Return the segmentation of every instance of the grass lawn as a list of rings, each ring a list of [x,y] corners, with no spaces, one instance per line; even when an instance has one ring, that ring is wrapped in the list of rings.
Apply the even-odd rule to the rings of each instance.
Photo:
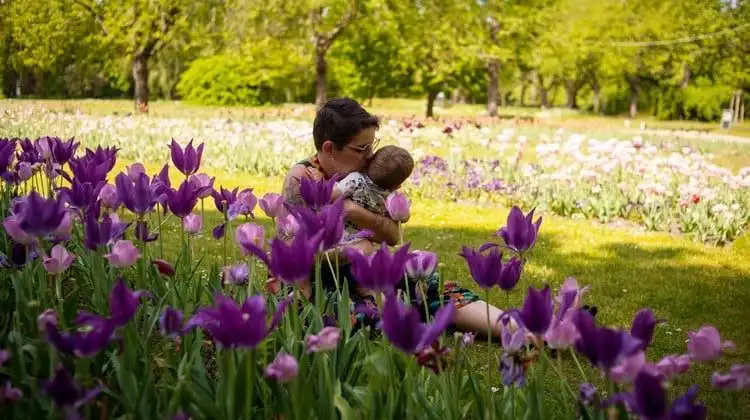
[[[748,418],[750,414],[750,396],[744,395],[733,400],[710,389],[710,373],[717,369],[726,370],[731,364],[747,362],[750,357],[750,269],[750,251],[740,246],[721,249],[695,244],[686,239],[658,233],[639,233],[597,225],[585,220],[576,221],[545,215],[540,238],[521,281],[525,284],[559,286],[567,276],[576,277],[580,283],[593,285],[586,301],[599,307],[599,321],[609,325],[628,327],[633,315],[642,307],[650,307],[667,322],[657,327],[654,341],[647,357],[654,362],[666,354],[678,354],[686,351],[687,332],[709,323],[716,325],[725,337],[738,343],[737,352],[714,364],[695,365],[676,387],[681,390],[693,383],[701,385],[701,398],[709,403],[712,418]],[[405,238],[412,242],[413,248],[430,250],[439,253],[443,276],[474,288],[464,261],[457,254],[463,244],[477,246],[492,239],[496,229],[505,223],[507,208],[492,208],[421,200],[413,204],[411,221],[405,226]],[[207,233],[193,244],[202,257],[221,263],[221,243],[210,238],[210,227],[219,223],[219,215],[213,209],[213,202],[207,199],[204,229]],[[218,177],[215,185],[253,187],[259,197],[265,192],[281,190],[281,178],[230,177],[215,173]],[[486,369],[488,347],[478,344],[474,350],[476,367]],[[507,307],[508,296],[493,291],[489,301],[500,307]],[[579,376],[567,356],[563,366],[571,378]],[[522,292],[515,290],[509,298],[512,305],[520,304]],[[270,221],[259,215],[257,222],[270,228]],[[556,379],[550,378],[549,390],[557,390]],[[492,351],[497,353],[500,348],[493,344]],[[154,172],[158,167],[150,166],[149,172]],[[174,231],[168,237],[179,237]],[[239,257],[235,248],[233,258]]]

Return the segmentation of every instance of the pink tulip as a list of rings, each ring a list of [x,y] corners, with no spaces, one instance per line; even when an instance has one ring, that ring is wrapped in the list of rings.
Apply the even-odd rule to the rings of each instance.
[[[98,197],[105,206],[111,209],[116,209],[119,203],[117,191],[115,186],[111,184],[107,184],[101,189]]]
[[[118,268],[125,268],[134,265],[141,256],[141,251],[128,240],[119,240],[114,245],[111,253],[104,255],[111,265]]]
[[[579,334],[575,325],[570,317],[565,317],[559,321],[554,321],[549,330],[545,333],[544,338],[550,347],[556,349],[566,349],[571,347],[579,336]]]
[[[275,193],[267,193],[260,199],[259,203],[260,207],[269,218],[276,218],[280,215],[283,206],[283,202],[280,195]]]
[[[197,188],[207,187],[198,197],[202,199],[210,197],[213,191],[214,181],[215,183],[215,177],[211,177],[204,173],[198,173],[190,176],[189,181]]]
[[[689,340],[687,345],[690,356],[693,360],[704,361],[709,361],[717,359],[721,356],[724,349],[735,348],[734,343],[730,341],[722,341],[718,330],[713,326],[708,325],[702,327],[697,331],[688,333]]]
[[[643,351],[638,351],[637,353],[624,359],[617,365],[612,368],[610,372],[610,377],[614,382],[622,384],[625,383],[631,383],[642,369],[645,364],[645,355]]]
[[[686,354],[684,355],[669,355],[660,360],[655,366],[656,370],[660,372],[664,376],[666,380],[669,380],[686,372],[687,372],[690,366],[690,356]]]
[[[134,181],[138,179],[141,174],[145,174],[146,170],[144,166],[140,163],[134,163],[126,168],[127,174],[130,179]]]
[[[341,333],[339,329],[335,327],[325,327],[316,335],[311,335],[306,338],[305,342],[308,355],[309,353],[324,352],[333,350],[336,348],[341,337]]]
[[[235,240],[242,248],[243,255],[250,255],[250,252],[245,244],[251,244],[263,249],[265,238],[265,232],[263,227],[252,223],[245,223],[238,227],[235,233]]]
[[[265,372],[266,377],[281,383],[292,381],[298,376],[298,363],[294,357],[282,351],[278,353],[272,363],[267,366]]]
[[[59,240],[66,240],[70,238],[72,231],[72,224],[73,220],[70,214],[66,212],[57,228],[53,233],[53,236]]]
[[[35,242],[36,238],[32,235],[27,234],[20,226],[20,217],[17,215],[12,215],[7,217],[3,222],[3,226],[6,232],[12,239],[21,244],[25,245],[29,245]]]
[[[37,325],[38,329],[41,333],[45,333],[47,325],[57,325],[58,320],[57,317],[57,313],[52,309],[46,309],[37,319]]]
[[[61,244],[57,244],[51,249],[49,257],[45,257],[43,261],[43,267],[49,274],[54,275],[60,274],[68,269],[76,257],[69,253]]]
[[[411,254],[405,266],[408,276],[412,278],[426,278],[434,273],[437,266],[437,256],[435,253],[424,251],[413,251]]]
[[[287,238],[294,237],[296,233],[299,228],[299,224],[295,217],[291,214],[287,214],[287,215],[280,217],[278,221],[278,230],[280,235]]]
[[[248,214],[252,215],[252,213],[257,204],[258,200],[254,194],[253,195],[252,189],[245,189],[239,193],[237,197],[237,201],[241,206],[242,210],[242,214]]]
[[[582,299],[585,294],[589,290],[591,286],[579,287],[576,279],[572,277],[566,278],[557,295],[556,300],[558,304],[563,302],[563,297],[567,293],[571,291],[576,291],[576,297],[570,309],[575,310],[580,308]]]
[[[405,195],[398,191],[394,191],[386,198],[386,206],[391,219],[398,222],[407,222],[410,217],[410,203]]]
[[[202,228],[202,220],[201,216],[193,213],[191,213],[184,218],[183,223],[184,230],[189,234],[196,234],[200,232]]]

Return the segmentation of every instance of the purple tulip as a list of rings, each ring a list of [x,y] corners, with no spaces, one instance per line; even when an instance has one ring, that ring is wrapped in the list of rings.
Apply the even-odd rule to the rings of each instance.
[[[0,401],[17,402],[23,397],[23,393],[21,389],[13,387],[10,380],[6,380],[4,386],[0,390]]]
[[[563,299],[570,293],[575,293],[575,298],[570,307],[570,308],[575,310],[580,309],[582,300],[584,295],[591,287],[590,285],[580,288],[576,279],[572,277],[567,277],[563,283],[555,299],[557,303],[562,303]]]
[[[212,229],[212,235],[214,239],[218,240],[223,238],[225,234],[227,222],[218,225]]]
[[[75,258],[75,256],[69,253],[62,245],[58,244],[51,249],[49,257],[45,257],[43,261],[43,267],[49,274],[54,275],[59,274],[67,270],[70,266]]]
[[[636,353],[623,359],[610,370],[610,379],[616,383],[622,384],[627,383],[631,383],[644,367],[646,364],[645,353],[642,351],[637,351]]]
[[[481,288],[488,290],[495,286],[499,286],[502,290],[510,291],[515,287],[519,280],[523,265],[522,261],[516,258],[512,258],[505,265],[502,261],[502,254],[497,247],[490,247],[489,252],[483,253],[481,247],[479,251],[464,246],[461,255],[466,261],[471,273],[472,277]]]
[[[32,192],[27,199],[22,207],[22,211],[20,215],[19,225],[22,230],[29,234],[34,235],[39,237],[43,237],[54,232],[62,221],[65,214],[65,210],[64,205],[61,201],[53,199],[45,199],[35,192]]]
[[[87,358],[95,356],[107,347],[112,340],[115,328],[114,323],[110,322],[103,318],[86,313],[80,313],[76,320],[78,325],[87,325],[89,328],[83,331],[75,330],[71,333],[65,332],[60,332],[56,323],[56,313],[54,317],[49,312],[42,322],[46,322],[43,327],[48,342],[59,352],[66,354],[72,354],[80,358]],[[54,318],[55,323],[51,322]]]
[[[407,243],[392,254],[385,245],[384,245],[373,254],[369,256],[364,255],[357,248],[348,248],[344,250],[344,255],[351,264],[351,271],[358,284],[364,288],[378,292],[389,292],[394,291],[398,284],[403,282],[405,274],[405,266],[409,256],[408,250],[409,244]]]
[[[84,157],[98,165],[106,163],[106,173],[113,169],[116,162],[116,155],[119,150],[117,147],[112,147],[102,148],[101,146],[97,146],[96,150],[86,149]]]
[[[152,188],[151,179],[144,173],[138,173],[134,179],[124,173],[119,173],[115,179],[118,201],[124,205],[129,210],[139,216],[143,216],[147,213],[151,212],[157,203],[158,197],[155,193],[155,188]]]
[[[736,346],[730,341],[722,341],[718,330],[713,326],[708,325],[702,327],[697,331],[688,333],[689,340],[687,345],[689,353],[694,360],[703,361],[709,361],[718,359],[722,354],[724,349],[732,349]]]
[[[56,137],[45,136],[35,139],[35,145],[38,152],[44,160],[50,160],[52,157],[52,150],[57,140],[60,140]]]
[[[22,229],[20,225],[21,219],[21,215],[9,215],[3,222],[3,227],[8,235],[15,241],[20,244],[26,245],[30,245],[36,243],[37,239],[34,235],[28,233]]]
[[[224,213],[228,212],[230,206],[236,202],[238,193],[238,188],[231,190],[225,189],[224,187],[220,187],[219,191],[215,190],[211,194],[214,200],[215,207],[219,212]]]
[[[542,336],[549,328],[552,322],[553,310],[553,303],[549,286],[545,286],[542,290],[531,287],[528,288],[528,292],[521,311],[516,310],[515,315],[525,329],[538,336]]]
[[[662,320],[658,320],[649,308],[642,308],[635,316],[632,322],[631,331],[632,336],[642,341],[642,350],[645,350],[652,341],[655,328],[657,324],[663,322]]]
[[[514,358],[507,355],[502,355],[499,361],[498,369],[504,386],[510,386],[523,387],[525,384],[525,373],[524,366],[517,361]]]
[[[70,159],[69,166],[73,174],[73,179],[64,174],[63,176],[69,178],[68,181],[72,181],[74,179],[81,183],[89,183],[92,185],[98,185],[107,181],[107,175],[112,168],[114,162],[107,160],[102,162],[98,161],[98,156],[86,154],[85,156],[76,158],[76,157]]]
[[[83,386],[75,381],[61,364],[55,369],[55,374],[49,381],[44,381],[43,386],[44,392],[65,414],[70,419],[81,418],[78,411],[81,407],[97,397],[101,390],[100,386],[88,390],[84,389]]]
[[[586,356],[592,363],[607,371],[618,364],[625,358],[633,355],[641,349],[642,344],[641,340],[635,338],[625,331],[620,331],[607,328],[602,328],[596,327],[593,316],[588,312],[584,310],[580,310],[573,315],[573,320],[578,330],[580,336],[575,342],[575,347],[578,352]]]
[[[397,222],[403,223],[408,221],[410,217],[410,202],[404,194],[398,191],[394,191],[387,196],[386,203],[386,207],[391,219]]]
[[[165,164],[161,171],[151,179],[151,187],[154,193],[157,197],[159,203],[164,209],[165,215],[167,208],[167,198],[168,200],[167,192],[171,187],[171,182],[169,178],[169,165]]]
[[[183,334],[183,316],[182,312],[171,307],[167,307],[162,313],[160,317],[160,330],[162,335],[171,339],[175,339]]]
[[[4,138],[0,138],[0,176],[1,176],[8,181],[10,180],[10,174],[9,170],[15,158],[15,152],[17,143],[16,140],[12,140]]]
[[[10,241],[10,254],[8,257],[0,253],[0,267],[5,268],[21,269],[28,263],[39,257],[39,253],[34,245],[29,246],[18,243],[14,241]]]
[[[517,206],[513,206],[507,219],[506,226],[498,230],[497,235],[503,239],[507,247],[519,253],[525,252],[533,248],[537,239],[538,231],[542,221],[540,216],[535,223],[532,221],[535,210],[533,208],[528,215],[524,216],[521,210]]]
[[[199,145],[197,149],[192,146],[193,141],[191,140],[183,150],[177,142],[173,139],[170,145],[171,157],[173,163],[178,170],[186,176],[190,176],[198,171],[200,167],[204,144]]]
[[[188,322],[186,328],[202,327],[223,349],[242,348],[255,349],[267,335],[273,329],[288,305],[288,304],[279,305],[270,325],[266,325],[266,310],[265,299],[261,296],[249,296],[241,306],[231,298],[223,295],[216,295],[214,307],[202,307]]]
[[[17,172],[18,178],[20,182],[25,182],[33,176],[33,169],[32,165],[27,162],[19,162],[17,166]]]
[[[280,195],[275,193],[267,193],[259,200],[259,204],[261,208],[268,217],[273,219],[278,217],[280,215],[283,208],[283,202]]]
[[[175,268],[170,264],[166,261],[161,259],[155,259],[150,262],[156,267],[160,274],[169,277],[173,277],[176,272]]]
[[[85,233],[84,242],[85,246],[89,249],[94,250],[101,246],[109,245],[120,239],[131,223],[121,223],[113,220],[116,215],[103,214],[101,223],[99,223],[94,213],[90,212],[86,216],[84,226]]]
[[[183,227],[186,233],[193,235],[200,233],[202,229],[202,220],[201,216],[194,213],[187,215],[183,220]]]
[[[340,329],[333,327],[325,327],[316,335],[308,335],[305,340],[305,345],[308,354],[310,353],[325,352],[334,350],[338,345],[341,335]]]
[[[139,219],[136,223],[135,231],[135,235],[138,240],[142,242],[151,242],[155,241],[158,237],[158,233],[150,234],[147,222]]]
[[[344,203],[342,197],[332,204],[325,205],[319,208],[317,213],[309,208],[301,207],[290,207],[290,211],[301,225],[305,227],[306,231],[314,233],[321,232],[322,234],[319,252],[324,252],[339,245],[343,239],[345,231],[344,226]]]
[[[265,372],[266,377],[280,383],[284,383],[292,381],[298,376],[298,363],[294,357],[282,351],[278,353],[272,363],[267,366]]]
[[[234,285],[238,285],[247,284],[249,280],[249,270],[248,265],[244,263],[234,265],[225,267],[222,268],[222,284],[225,285],[229,284]]]
[[[120,203],[118,197],[117,191],[115,186],[111,184],[106,184],[100,189],[99,193],[98,198],[102,203],[104,205],[110,209],[115,210],[119,207]]]
[[[66,187],[58,188],[59,194],[58,199],[83,213],[92,205],[96,202],[101,190],[105,184],[94,185],[90,183],[80,183],[77,179],[73,179],[70,188]]]
[[[733,391],[738,391],[748,389],[750,389],[750,365],[733,365],[727,374],[721,374],[718,372],[714,372],[711,378],[712,386],[717,389]]]
[[[253,190],[248,188],[238,193],[236,203],[234,204],[239,205],[237,212],[243,215],[248,215],[254,218],[253,210],[254,210],[258,202],[257,197],[253,194]]]
[[[704,404],[696,402],[697,398],[698,386],[695,385],[690,387],[686,394],[674,400],[671,407],[669,415],[669,420],[704,420],[707,416],[707,410]]]
[[[20,153],[17,153],[16,158],[21,162],[25,162],[33,166],[36,164],[44,162],[42,158],[34,143],[30,139],[26,138],[26,139],[20,141],[21,151]],[[5,144],[0,140],[0,155],[2,155],[1,151],[3,148],[2,144]],[[0,161],[4,161],[1,158]],[[7,141],[7,139],[2,139]]]
[[[74,138],[71,138],[67,141],[63,141],[58,138],[54,138],[54,142],[52,143],[51,156],[53,161],[61,166],[67,163],[73,156],[79,144]]]
[[[690,366],[690,356],[686,354],[684,355],[667,355],[654,365],[654,368],[664,376],[666,380],[670,380],[688,371]]]
[[[235,240],[240,246],[242,250],[242,254],[246,256],[252,253],[245,244],[251,244],[258,248],[263,248],[265,241],[265,231],[262,226],[251,223],[245,223],[238,227],[235,232]]]
[[[213,191],[213,186],[215,181],[215,177],[209,177],[209,175],[203,173],[195,174],[188,179],[195,185],[196,189],[201,188],[203,189],[203,191],[198,198],[202,199],[206,198],[212,195]]]
[[[561,350],[571,348],[579,336],[577,329],[571,317],[565,317],[561,319],[553,321],[552,325],[544,335],[544,340],[546,341],[550,348]]]
[[[425,279],[433,274],[437,267],[437,256],[435,253],[418,250],[409,254],[405,268],[407,273],[410,278],[419,279]]]
[[[522,326],[513,330],[509,327],[510,320],[504,313],[501,317],[500,327],[501,329],[501,344],[506,354],[514,354],[520,351],[524,346],[526,342],[526,331]]]
[[[171,212],[176,216],[180,218],[183,218],[191,213],[195,207],[198,201],[198,197],[203,193],[205,187],[197,188],[191,182],[183,181],[178,190],[170,189],[166,191],[168,207]]]
[[[455,305],[451,302],[446,304],[437,311],[431,324],[423,324],[420,320],[419,309],[410,306],[406,306],[399,302],[395,294],[390,294],[385,301],[382,312],[382,329],[386,336],[393,346],[408,354],[415,354],[432,345],[453,321],[456,313]]]
[[[141,251],[128,240],[119,240],[114,245],[111,252],[105,255],[106,258],[112,266],[119,268],[126,268],[134,265],[141,256]]]
[[[295,216],[291,214],[287,214],[278,218],[278,224],[277,228],[279,233],[282,237],[291,238],[295,236],[300,226]]]
[[[338,178],[334,177],[328,180],[315,181],[305,177],[300,178],[300,194],[307,207],[317,211],[327,204],[331,202],[333,191],[333,189]]]
[[[593,384],[589,383],[584,383],[579,386],[579,400],[585,404],[593,404],[598,396],[598,390]]]
[[[118,327],[126,325],[135,315],[141,298],[149,295],[149,292],[139,291],[134,291],[128,287],[123,279],[118,279],[110,293],[109,302],[110,320],[114,325]]]
[[[270,258],[261,247],[258,247],[251,243],[246,243],[242,246],[253,254],[265,264],[274,276],[288,284],[293,284],[308,279],[315,262],[315,258],[322,235],[322,231],[310,236],[303,228],[295,237],[292,242],[288,244],[281,240],[275,239],[271,241],[271,247]]]

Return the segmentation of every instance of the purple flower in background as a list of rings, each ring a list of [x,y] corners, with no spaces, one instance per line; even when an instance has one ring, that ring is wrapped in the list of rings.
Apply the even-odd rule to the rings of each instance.
[[[298,376],[298,363],[294,357],[282,351],[281,350],[276,356],[272,363],[267,366],[265,372],[266,377],[280,383],[283,383],[293,381]]]
[[[330,203],[331,201],[333,190],[338,177],[334,177],[328,180],[315,181],[305,177],[300,178],[300,194],[307,207],[308,207],[316,211],[320,209],[325,205]]]
[[[21,389],[13,387],[10,380],[6,380],[4,386],[0,390],[0,401],[17,402],[23,397],[23,393]]]
[[[18,242],[10,241],[10,255],[7,256],[0,254],[0,267],[5,268],[21,269],[28,263],[39,257],[39,253],[35,246],[30,246],[19,243]]]
[[[258,202],[257,197],[253,194],[253,190],[249,188],[245,189],[238,193],[237,198],[235,205],[239,205],[237,212],[243,215],[248,215],[254,218],[253,210],[254,210]]]
[[[307,353],[327,352],[336,349],[337,346],[341,337],[341,330],[335,327],[325,327],[316,335],[308,335],[305,340],[305,345]]]
[[[98,185],[107,181],[107,175],[114,164],[113,161],[108,161],[98,162],[96,155],[91,155],[87,152],[86,156],[80,157],[74,157],[70,159],[69,166],[73,174],[72,178],[63,173],[63,176],[69,181],[75,179],[82,183],[89,183],[92,185]]]
[[[249,255],[252,253],[246,245],[247,244],[251,244],[258,248],[263,248],[265,241],[265,231],[262,226],[252,223],[244,223],[237,228],[235,232],[235,240],[241,247],[243,255]]]
[[[287,306],[283,304],[279,306],[270,327],[266,325],[266,312],[265,299],[261,296],[250,296],[240,305],[231,298],[223,295],[216,295],[214,307],[202,307],[188,322],[186,328],[200,327],[210,334],[214,341],[224,349],[239,348],[245,348],[252,349],[258,346],[270,331],[274,328]]]
[[[135,234],[136,238],[140,241],[145,242],[151,242],[155,241],[158,237],[158,233],[150,234],[147,222],[142,220],[136,221]]]
[[[174,339],[182,335],[183,333],[183,316],[182,312],[171,307],[167,307],[162,313],[160,317],[160,330],[162,335],[169,338]]]
[[[34,165],[43,162],[42,158],[34,143],[30,139],[26,138],[26,139],[20,141],[21,152],[16,155],[17,160],[21,162],[25,162],[33,166]]]
[[[221,271],[222,273],[222,284],[225,285],[229,284],[236,285],[247,284],[249,280],[249,270],[248,265],[244,263],[234,265],[225,267],[223,267]]]
[[[259,200],[259,204],[261,208],[268,217],[273,219],[279,216],[282,210],[283,202],[280,195],[275,193],[267,193]]]
[[[165,164],[161,171],[151,179],[151,186],[152,190],[156,196],[159,203],[164,209],[166,215],[167,197],[167,191],[171,189],[171,182],[169,178],[169,165]]]
[[[78,315],[75,322],[79,325],[86,327],[82,329],[73,331],[72,333],[62,332],[58,329],[56,322],[56,314],[52,313],[47,313],[44,319],[39,320],[40,323],[44,322],[43,329],[46,334],[47,341],[59,352],[66,354],[72,354],[80,358],[88,358],[96,355],[106,348],[112,340],[115,328],[114,324],[101,317],[83,312]]]
[[[281,236],[291,238],[295,236],[299,228],[299,224],[295,216],[291,214],[287,214],[278,218],[278,231]]]
[[[364,255],[357,248],[348,248],[344,250],[344,255],[351,264],[352,275],[356,280],[359,285],[367,289],[380,292],[389,292],[394,290],[398,284],[404,280],[405,270],[405,266],[409,256],[408,250],[409,244],[407,243],[392,254],[385,245],[381,246],[375,253],[369,256]]]
[[[634,380],[633,389],[632,393],[622,393],[614,395],[604,402],[605,406],[613,405],[619,402],[625,403],[634,413],[648,420],[656,420],[663,419],[667,413],[667,409],[666,392],[662,382],[663,378],[659,375],[643,369]]]
[[[67,270],[70,266],[75,258],[75,256],[69,253],[61,244],[57,244],[51,249],[49,257],[45,257],[43,261],[43,267],[49,274],[54,275],[59,274]]]
[[[322,235],[322,231],[310,236],[303,228],[295,237],[292,242],[288,244],[281,240],[276,239],[272,240],[270,256],[260,247],[258,247],[251,243],[246,243],[242,246],[253,254],[265,264],[273,275],[288,284],[293,284],[308,278],[311,272],[315,262],[315,258]]]
[[[490,289],[494,286],[497,286],[504,290],[509,291],[513,289],[519,281],[523,265],[522,260],[515,258],[510,259],[507,263],[503,263],[502,258],[502,254],[497,247],[485,244],[478,251],[465,246],[460,254],[466,261],[471,273],[472,277],[479,286],[486,290]],[[484,252],[484,248],[489,248],[489,252]]]
[[[144,173],[138,173],[134,179],[124,173],[119,173],[115,179],[118,201],[124,205],[129,210],[137,215],[141,216],[152,211],[156,204],[158,199],[157,195],[152,187],[150,178]]]
[[[85,153],[85,157],[89,159],[98,164],[107,163],[108,167],[107,172],[113,169],[116,162],[117,153],[120,149],[114,146],[110,147],[102,148],[101,146],[97,146],[96,150],[86,149]]]
[[[549,328],[551,324],[553,313],[553,304],[551,296],[551,289],[547,286],[541,290],[533,287],[529,287],[523,306],[520,311],[516,310],[515,316],[528,331],[538,336],[542,336]]]
[[[99,192],[98,198],[102,203],[104,205],[110,209],[115,210],[119,207],[120,204],[116,188],[113,184],[105,184]]]
[[[719,389],[733,391],[738,391],[748,389],[750,389],[750,365],[746,364],[747,365],[733,365],[727,374],[721,374],[718,372],[714,372],[711,378],[712,387]]]
[[[596,327],[593,316],[585,310],[580,310],[573,315],[573,320],[578,330],[579,337],[575,342],[575,347],[578,352],[584,355],[595,365],[607,371],[619,363],[625,358],[633,355],[641,349],[642,341],[633,337],[628,332]]]
[[[7,181],[10,181],[11,177],[9,170],[15,157],[16,140],[11,140],[3,138],[0,138],[0,176]]]
[[[190,176],[198,171],[200,167],[204,144],[199,145],[196,150],[193,146],[193,141],[191,140],[184,149],[173,139],[170,146],[171,156],[172,162],[178,170],[186,176]]]
[[[610,370],[610,379],[616,383],[631,383],[646,364],[645,353],[642,351],[637,351],[636,353],[623,359]]]
[[[322,234],[319,252],[323,252],[339,245],[344,237],[344,218],[343,197],[332,204],[322,206],[317,213],[309,208],[301,207],[290,207],[290,210],[298,222],[302,224],[308,232],[314,233],[319,232]]]
[[[92,400],[100,393],[102,388],[98,387],[87,390],[80,384],[76,382],[70,374],[66,371],[61,364],[55,369],[55,375],[49,380],[43,382],[44,393],[62,410],[69,419],[81,418],[78,412],[78,409]]]
[[[55,137],[46,136],[42,136],[35,140],[35,146],[38,152],[44,160],[50,160],[52,157],[52,150],[54,147],[54,145],[59,138]]]
[[[27,162],[19,162],[17,165],[17,177],[20,182],[25,182],[33,176],[33,169],[32,165]]]
[[[183,220],[183,228],[186,233],[193,235],[200,233],[202,229],[202,220],[201,216],[194,213],[187,215]]]
[[[593,384],[589,383],[584,383],[579,386],[579,399],[585,404],[592,404],[598,396],[598,390]]]
[[[131,223],[123,223],[112,220],[115,215],[103,214],[101,223],[98,221],[96,215],[92,212],[88,212],[85,218],[84,229],[85,235],[84,240],[84,244],[88,249],[95,250],[100,246],[109,245],[120,239]]]
[[[29,234],[43,237],[54,232],[62,221],[65,214],[65,210],[64,205],[61,201],[53,199],[45,199],[35,192],[32,192],[28,197],[22,207],[19,224],[20,228]]]
[[[684,395],[675,399],[672,404],[669,415],[669,420],[704,420],[707,416],[707,410],[704,404],[696,402],[698,390],[698,385],[692,385]]]
[[[95,185],[87,182],[85,183],[80,183],[75,177],[71,182],[71,186],[58,188],[59,193],[58,198],[61,201],[68,204],[72,207],[78,209],[81,213],[86,211],[97,199],[101,190],[106,185],[102,183]]]
[[[642,308],[635,316],[632,322],[631,331],[632,336],[642,341],[642,350],[645,350],[652,341],[655,328],[657,324],[664,321],[656,319],[656,318],[651,310],[647,308]]]
[[[409,254],[405,267],[405,269],[409,277],[415,279],[425,279],[433,274],[437,267],[437,256],[435,253],[418,250]]]
[[[451,302],[447,303],[437,311],[431,324],[423,324],[420,320],[419,309],[410,306],[406,306],[399,302],[395,294],[391,294],[386,298],[382,312],[382,329],[391,344],[405,353],[410,354],[417,353],[433,344],[454,320],[456,312],[455,305]]]
[[[123,279],[118,279],[112,289],[110,295],[109,300],[110,320],[114,325],[118,327],[126,325],[135,315],[141,298],[149,295],[149,292],[139,291],[134,291],[128,287]]]
[[[509,327],[510,321],[509,317],[505,314],[500,316],[501,340],[501,344],[506,354],[514,354],[521,350],[521,348],[526,344],[526,332],[524,328],[520,327],[513,330]]]
[[[386,198],[386,205],[388,213],[393,221],[404,223],[408,221],[410,217],[410,202],[404,194],[398,191],[394,191]]]
[[[67,163],[73,156],[79,144],[74,138],[70,138],[68,141],[64,141],[58,138],[54,138],[52,143],[51,152],[51,156],[53,161],[61,166]]]
[[[498,368],[504,386],[510,386],[523,387],[525,384],[525,377],[524,366],[518,362],[514,358],[507,355],[504,355],[500,357]]]
[[[191,213],[197,204],[198,198],[204,190],[204,187],[195,189],[195,185],[185,180],[176,191],[172,189],[167,190],[168,203],[169,209],[174,215],[180,218],[183,218]]]
[[[231,190],[225,189],[224,187],[220,187],[219,191],[214,190],[211,195],[213,197],[215,206],[218,211],[222,213],[226,213],[229,209],[231,205],[235,203],[237,199],[238,188]]]
[[[730,341],[722,341],[718,330],[713,326],[708,325],[702,327],[697,331],[688,333],[689,340],[687,346],[689,353],[694,360],[703,361],[710,361],[720,358],[724,349],[732,349],[736,346]]]
[[[202,199],[206,198],[212,195],[213,191],[213,186],[215,181],[215,177],[211,177],[204,173],[198,173],[190,176],[189,180],[194,184],[196,188],[203,188],[203,191],[198,198]]]
[[[15,214],[7,217],[3,222],[3,227],[8,235],[15,241],[20,244],[27,245],[31,244],[36,243],[36,237],[33,235],[28,233],[22,229],[20,225],[21,219],[21,215]]]
[[[12,355],[10,351],[5,349],[0,349],[0,367],[4,365],[10,359]]]
[[[684,355],[667,355],[654,365],[654,368],[664,376],[666,380],[670,380],[688,371],[690,366],[690,356],[686,354]]]
[[[533,221],[534,209],[525,217],[519,207],[514,206],[511,210],[506,222],[506,226],[498,230],[497,235],[502,238],[507,247],[519,253],[522,253],[532,249],[536,242],[538,231],[542,221],[540,216],[535,223]]]
[[[111,252],[104,256],[112,266],[119,268],[126,268],[134,265],[141,256],[141,252],[138,248],[134,246],[132,242],[128,240],[118,240],[114,245]]]

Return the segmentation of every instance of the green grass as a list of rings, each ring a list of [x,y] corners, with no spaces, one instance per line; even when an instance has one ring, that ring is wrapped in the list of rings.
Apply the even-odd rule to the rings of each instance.
[[[731,401],[725,394],[711,391],[710,376],[715,369],[726,370],[732,364],[747,363],[750,353],[750,263],[750,250],[745,241],[740,241],[731,248],[712,248],[693,243],[687,239],[658,233],[637,233],[543,214],[544,218],[539,241],[522,278],[523,286],[548,284],[557,289],[567,276],[576,277],[580,283],[593,286],[585,301],[601,308],[597,319],[604,324],[628,328],[633,315],[641,308],[648,307],[668,322],[657,327],[654,342],[648,351],[648,360],[655,362],[667,354],[680,354],[686,351],[687,332],[709,323],[717,326],[724,336],[738,343],[738,351],[713,364],[695,364],[688,375],[675,384],[679,391],[694,383],[701,385],[701,398],[708,403],[713,418],[748,418],[750,414],[750,396],[746,394]],[[443,277],[475,289],[464,262],[457,254],[463,244],[476,246],[493,239],[494,232],[504,224],[508,209],[429,201],[420,201],[413,204],[411,221],[405,226],[405,239],[411,241],[413,249],[427,249],[439,254]],[[206,203],[205,234],[194,242],[195,250],[208,261],[220,262],[222,255],[221,243],[210,238],[210,228],[221,221],[209,199]],[[281,178],[229,177],[218,173],[216,185],[254,187],[257,195],[281,189]],[[486,369],[488,347],[478,344],[472,354],[478,369]],[[507,306],[507,296],[492,292],[490,302],[502,308]],[[565,357],[563,367],[568,376],[579,380],[570,358]],[[517,289],[509,297],[513,307],[521,303],[522,291]],[[548,381],[551,394],[559,388],[552,376]],[[260,217],[256,221],[270,228],[270,220]],[[491,351],[498,353],[500,347],[493,345]],[[240,258],[235,248],[232,258]],[[157,166],[148,167],[151,173]]]

